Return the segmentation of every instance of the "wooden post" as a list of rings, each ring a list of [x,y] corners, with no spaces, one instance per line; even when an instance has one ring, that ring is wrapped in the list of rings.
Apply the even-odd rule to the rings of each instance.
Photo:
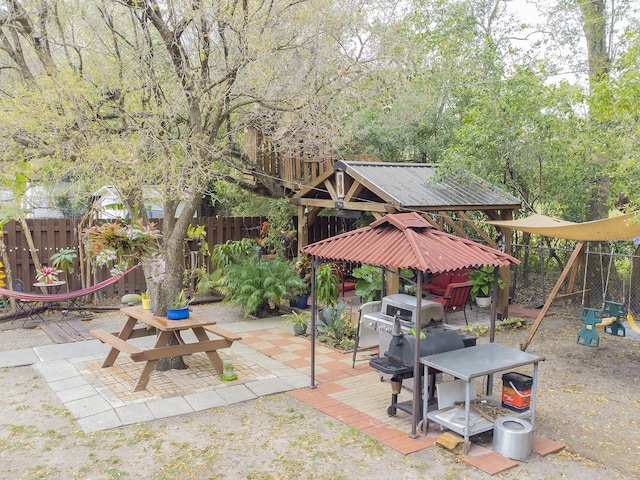
[[[554,300],[558,294],[559,290],[567,276],[574,266],[576,261],[580,256],[585,243],[579,242],[576,247],[563,271],[557,281],[545,303],[537,317],[531,329],[527,338],[520,348],[523,352],[527,348]]]

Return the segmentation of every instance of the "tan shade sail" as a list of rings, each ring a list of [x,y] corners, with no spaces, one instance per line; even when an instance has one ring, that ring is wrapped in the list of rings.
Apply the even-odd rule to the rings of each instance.
[[[557,238],[580,241],[630,240],[636,237],[640,237],[640,222],[634,219],[636,212],[615,217],[582,223],[568,222],[537,214],[522,219],[507,221],[487,221],[488,224],[512,229],[524,232]]]

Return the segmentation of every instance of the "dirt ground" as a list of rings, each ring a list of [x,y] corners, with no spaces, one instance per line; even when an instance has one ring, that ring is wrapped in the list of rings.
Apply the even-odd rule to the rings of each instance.
[[[263,397],[257,400],[201,412],[85,435],[32,366],[0,369],[0,378],[3,394],[0,398],[0,478],[23,479],[102,479],[125,478],[156,479],[301,479],[486,479],[492,477],[461,464],[452,453],[435,446],[405,457],[285,394]],[[588,348],[575,343],[581,320],[577,317],[547,317],[527,351],[547,357],[540,365],[536,434],[565,443],[566,450],[540,460],[535,454],[515,468],[493,477],[500,479],[619,479],[640,478],[640,430],[638,424],[640,397],[638,389],[640,342],[601,334],[600,348]],[[16,328],[3,324],[0,329],[0,351],[54,343],[41,329]],[[221,324],[242,319],[237,311],[219,304],[195,307],[215,316]],[[495,341],[516,347],[525,340],[528,330],[499,331]],[[95,316],[90,325],[114,330],[122,320],[116,311]],[[500,379],[496,379],[494,390],[500,388]]]

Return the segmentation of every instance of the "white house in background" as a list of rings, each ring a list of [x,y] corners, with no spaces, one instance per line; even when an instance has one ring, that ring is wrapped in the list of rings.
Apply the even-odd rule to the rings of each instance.
[[[54,187],[49,186],[45,187],[32,185],[28,187],[20,207],[29,212],[24,216],[29,219],[40,218],[65,218],[64,212],[55,205],[55,195],[67,195],[72,187],[69,183],[63,182]],[[120,195],[115,186],[104,186],[92,194],[90,200],[95,203],[97,218],[106,220],[118,218],[129,218],[129,214],[123,207]],[[145,204],[149,218],[164,218],[164,212],[161,195],[157,187],[150,186],[143,189],[145,197]],[[0,206],[14,203],[14,196],[11,189],[0,187]],[[176,217],[180,214],[184,207],[182,201],[177,208]]]
[[[54,196],[54,192],[46,188],[38,186],[31,185],[27,189],[23,198],[21,208],[29,212],[24,216],[31,219],[36,218],[64,218],[64,213],[55,205]],[[13,192],[8,188],[0,188],[0,204],[5,205],[15,203],[15,198]]]
[[[97,213],[97,218],[102,219],[129,218],[129,213],[124,207],[119,192],[115,186],[104,186],[92,194],[92,202]],[[162,201],[162,197],[157,187],[151,186],[149,187],[143,187],[143,193],[145,200],[145,207],[149,218],[164,218],[164,211]],[[184,208],[182,201],[178,206],[175,216],[178,216]]]

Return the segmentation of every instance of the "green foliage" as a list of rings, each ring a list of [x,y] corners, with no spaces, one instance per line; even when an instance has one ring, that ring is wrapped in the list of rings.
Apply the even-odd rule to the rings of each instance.
[[[203,269],[194,269],[191,273],[195,275],[196,281],[196,290],[200,293],[224,293],[224,285],[225,273],[223,268],[218,268],[209,274]]]
[[[297,259],[295,264],[295,268],[296,272],[300,277],[306,286],[298,293],[303,295],[305,294],[309,294],[311,286],[311,279],[312,261],[310,256],[305,254],[301,254]]]
[[[126,265],[130,266],[144,258],[150,258],[159,252],[159,244],[163,234],[155,228],[155,224],[144,225],[140,222],[128,224],[118,221],[108,222],[94,226],[82,232],[83,242],[87,251],[98,266],[117,265],[123,269]]]
[[[290,313],[285,316],[285,323],[288,325],[302,325],[306,327],[310,320],[310,313],[305,311],[300,311],[294,310]]]
[[[253,315],[261,317],[278,315],[282,301],[290,296],[291,292],[304,287],[304,283],[295,272],[293,262],[277,258],[272,260],[258,262],[252,259],[239,264],[233,264],[227,267],[223,283],[222,290],[226,295],[225,300],[241,308],[246,316]]]
[[[211,258],[212,265],[214,269],[223,268],[231,265],[243,263],[244,262],[252,257],[257,259],[258,246],[255,240],[249,238],[245,238],[237,241],[230,240],[222,244],[218,244],[213,247]]]
[[[408,331],[408,335],[414,336],[415,338],[415,331],[416,331],[415,327],[411,327]],[[421,330],[420,333],[420,338],[421,340],[426,338],[426,334]]]
[[[519,329],[526,328],[528,324],[521,318],[519,317],[510,317],[505,319],[504,319],[501,326],[507,328],[517,330],[515,329]]]
[[[470,294],[472,299],[474,299],[478,296],[485,297],[490,296],[490,293],[493,288],[495,267],[490,266],[486,266],[471,272],[469,276],[469,281],[472,285]],[[501,289],[505,287],[504,282],[500,279],[498,279],[498,287]]]
[[[193,300],[193,298],[188,297],[184,289],[181,289],[178,293],[171,303],[170,303],[169,307],[173,309],[179,309],[186,308]]]
[[[187,229],[187,239],[192,240],[202,241],[206,238],[206,234],[205,225],[192,225],[190,224]]]
[[[253,259],[257,260],[258,246],[254,239],[246,238],[236,241],[230,240],[222,244],[215,245],[211,254],[211,259],[213,270],[210,274],[203,269],[197,269],[190,272],[196,277],[196,290],[201,293],[224,293],[227,270],[230,265],[238,265]]]
[[[69,272],[70,273],[74,272],[73,264],[77,257],[76,249],[61,249],[52,255],[49,260],[54,268],[60,268]]]
[[[296,212],[294,207],[286,197],[269,201],[269,207],[267,217],[267,223],[261,235],[261,246],[268,252],[273,252],[277,255],[284,258],[288,248],[291,246],[291,242],[296,239],[297,233],[293,225],[292,218]]]
[[[346,310],[348,305],[345,301],[340,301],[334,305],[328,305],[322,309],[317,321],[317,328],[319,333],[318,340],[328,345],[344,349],[348,349],[352,347],[354,343],[356,331],[356,327],[351,320],[349,313]]]
[[[466,325],[462,328],[462,332],[466,334],[478,337],[484,336],[488,334],[490,330],[490,325],[483,325],[476,323],[472,325]]]
[[[366,302],[376,301],[381,299],[382,275],[382,268],[366,264],[353,269],[352,275],[357,279],[355,292],[357,296],[361,297],[363,303]]]
[[[205,225],[192,225],[190,224],[187,229],[186,236],[187,241],[197,242],[198,246],[198,251],[207,257],[209,254],[209,248],[206,242],[206,232]]]
[[[319,305],[324,305],[331,306],[335,305],[338,300],[339,294],[339,278],[336,265],[332,263],[325,263],[316,268],[315,289],[315,296]]]

